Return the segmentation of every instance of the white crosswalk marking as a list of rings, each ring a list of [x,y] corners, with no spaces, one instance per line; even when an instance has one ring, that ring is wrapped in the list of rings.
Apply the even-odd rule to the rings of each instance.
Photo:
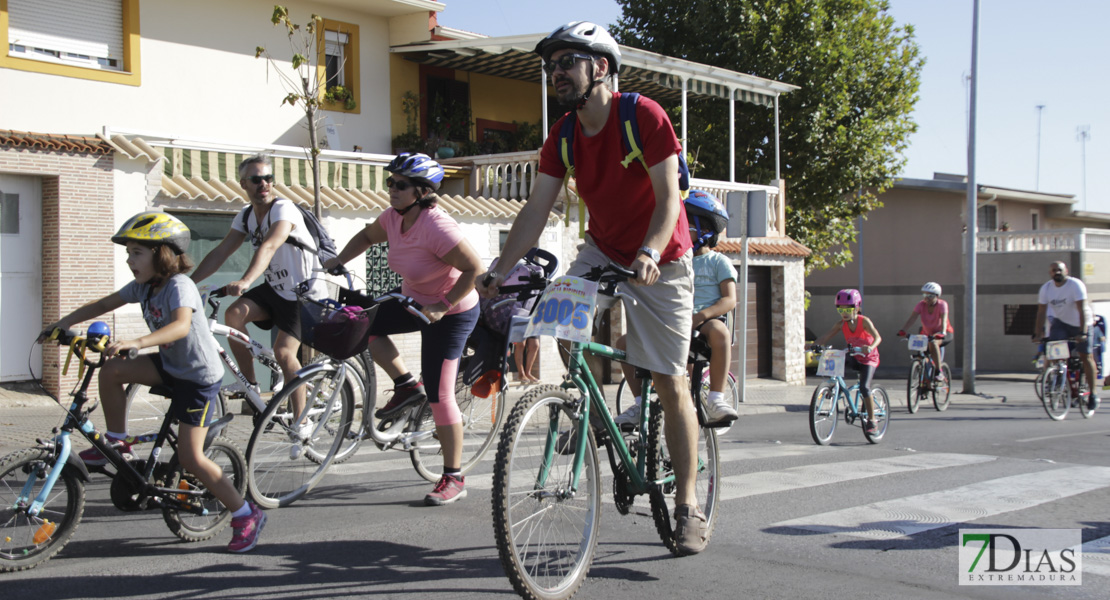
[[[1074,466],[1065,468],[1000,478],[941,491],[891,500],[779,522],[770,527],[789,527],[824,533],[837,533],[870,538],[895,538],[956,524],[973,521],[997,514],[1015,511],[1110,486],[1110,467]]]
[[[767,472],[756,472],[722,478],[721,500],[728,500],[763,494],[790,490],[904,472],[964,466],[998,460],[993,456],[959,454],[926,453],[885,458],[838,462],[834,464],[815,464]]]

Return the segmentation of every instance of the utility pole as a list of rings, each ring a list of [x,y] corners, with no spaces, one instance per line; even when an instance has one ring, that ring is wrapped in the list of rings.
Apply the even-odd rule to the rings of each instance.
[[[1081,146],[1081,176],[1083,204],[1083,211],[1087,210],[1086,175],[1085,144],[1090,138],[1090,125],[1081,125],[1077,127],[1077,138],[1080,142]]]
[[[1039,191],[1040,160],[1041,158],[1041,135],[1042,113],[1046,105],[1041,104],[1036,105],[1037,115],[1037,135],[1036,158],[1035,185],[1034,190]]]
[[[967,154],[968,170],[967,193],[967,232],[965,238],[965,252],[967,263],[967,279],[965,283],[965,328],[963,363],[963,394],[975,394],[975,369],[977,261],[977,186],[975,166],[977,95],[978,71],[977,63],[978,55],[979,0],[973,0],[973,21],[971,66],[969,86],[968,129],[968,149]]]

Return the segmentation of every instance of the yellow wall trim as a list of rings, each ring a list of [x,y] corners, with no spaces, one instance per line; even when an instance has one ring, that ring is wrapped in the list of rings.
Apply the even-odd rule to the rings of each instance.
[[[325,63],[325,51],[324,32],[329,30],[348,34],[347,50],[349,54],[343,67],[347,85],[343,86],[351,90],[356,103],[355,108],[348,110],[338,103],[329,103],[323,99],[323,95],[326,90],[326,83],[320,87],[321,101],[320,107],[324,110],[354,114],[360,114],[361,104],[361,97],[359,85],[360,61],[359,29],[358,25],[323,18],[322,26],[317,29],[317,44],[318,76],[322,82],[326,78]]]

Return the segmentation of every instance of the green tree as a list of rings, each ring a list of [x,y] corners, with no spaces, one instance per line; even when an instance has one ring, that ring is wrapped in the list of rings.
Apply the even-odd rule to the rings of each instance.
[[[855,239],[855,218],[881,205],[875,196],[890,187],[904,164],[903,153],[916,126],[911,117],[924,61],[914,40],[912,25],[896,26],[885,0],[617,0],[624,13],[612,32],[622,44],[796,85],[802,89],[780,96],[781,173],[787,184],[787,233],[814,251],[807,264],[809,270],[844,264],[852,259],[847,244]],[[774,111],[739,101],[736,105],[736,172],[738,180],[766,184],[775,177]],[[699,99],[688,103],[689,149],[699,151],[700,177],[728,179],[728,101],[719,99]]]

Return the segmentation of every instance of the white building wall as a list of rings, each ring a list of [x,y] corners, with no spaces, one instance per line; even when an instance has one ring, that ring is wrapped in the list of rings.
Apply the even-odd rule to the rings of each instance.
[[[285,30],[270,23],[274,3],[266,0],[196,0],[189,2],[145,1],[140,4],[141,87],[7,69],[1,70],[5,93],[0,95],[1,126],[12,130],[91,135],[106,127],[133,131],[152,132],[247,145],[308,145],[302,110],[281,103],[287,92],[276,72],[262,59],[255,59],[255,46],[266,46],[285,71],[290,72],[290,51]],[[311,13],[359,26],[360,67],[359,114],[325,111],[338,127],[343,151],[358,143],[367,152],[388,152],[390,139],[388,112],[388,20],[344,9],[312,3],[287,3],[295,22],[304,24]]]

